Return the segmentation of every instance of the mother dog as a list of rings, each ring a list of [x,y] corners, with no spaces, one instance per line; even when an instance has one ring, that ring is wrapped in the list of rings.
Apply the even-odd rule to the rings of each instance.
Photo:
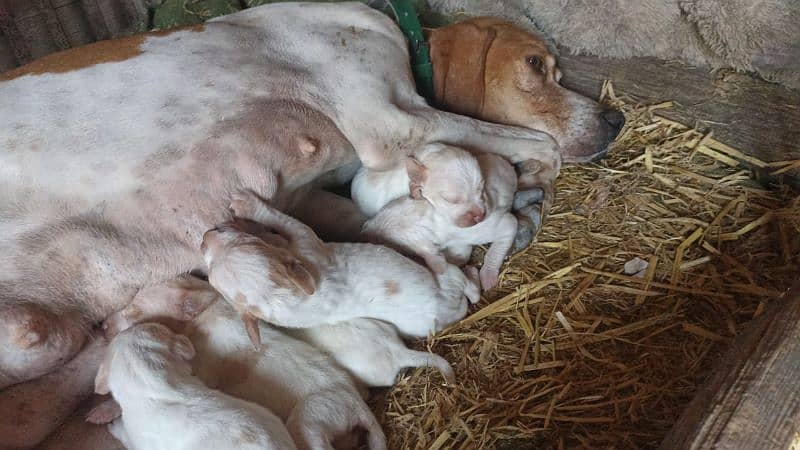
[[[0,388],[38,377],[72,357],[82,346],[87,327],[126,305],[142,286],[158,283],[185,272],[205,269],[199,250],[202,232],[229,218],[230,192],[246,188],[284,208],[292,206],[324,175],[360,160],[369,170],[387,169],[429,142],[444,142],[502,155],[514,162],[537,160],[547,173],[556,174],[561,160],[554,140],[546,133],[518,127],[496,125],[433,109],[415,92],[404,37],[389,18],[358,3],[320,4],[287,3],[255,8],[209,21],[204,26],[99,43],[44,58],[0,77],[0,198]],[[558,112],[560,122],[570,122],[573,111],[581,128],[561,133],[567,141],[571,134],[597,135],[601,144],[583,145],[572,151],[576,161],[601,152],[620,127],[603,118],[595,104],[575,96]],[[521,58],[536,68],[543,91],[555,89],[558,74],[551,56],[543,53],[539,59]]]

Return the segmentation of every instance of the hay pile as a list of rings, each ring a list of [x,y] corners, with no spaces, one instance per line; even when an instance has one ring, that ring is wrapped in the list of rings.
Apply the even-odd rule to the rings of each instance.
[[[798,272],[800,240],[800,199],[786,189],[768,191],[753,181],[739,160],[778,173],[797,167],[797,161],[768,164],[746,156],[708,136],[653,114],[670,103],[646,107],[631,106],[616,98],[610,84],[604,86],[603,97],[624,110],[628,123],[608,158],[599,164],[568,167],[560,175],[554,207],[536,243],[511,259],[504,268],[500,287],[489,293],[468,318],[426,342],[429,348],[451,361],[458,377],[456,386],[446,386],[435,371],[423,369],[410,372],[375,403],[393,448],[469,449],[486,448],[651,448],[658,445],[733,336],[789,286]],[[636,275],[625,274],[624,265],[635,258],[643,260],[628,273],[647,267]]]

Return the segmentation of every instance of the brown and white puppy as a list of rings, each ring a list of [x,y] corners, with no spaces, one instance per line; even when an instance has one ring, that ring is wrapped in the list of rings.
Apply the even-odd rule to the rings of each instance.
[[[430,144],[406,159],[406,164],[391,170],[377,172],[362,168],[356,173],[351,186],[351,197],[364,215],[372,218],[388,203],[398,198],[410,196],[416,199],[424,199],[435,209],[437,213],[455,226],[470,227],[482,221],[486,213],[486,202],[484,190],[484,179],[478,162],[472,154],[462,148],[441,144]]]
[[[579,163],[602,157],[624,124],[624,117],[619,111],[604,108],[596,102],[559,85],[561,74],[554,56],[542,39],[505,20],[487,17],[480,17],[430,31],[429,40],[433,67],[436,105],[443,109],[496,123],[516,125],[547,132],[558,142],[563,161],[567,163]]]
[[[377,215],[365,223],[362,234],[371,242],[385,244],[399,251],[421,257],[433,272],[441,273],[449,263],[461,266],[467,263],[474,245],[491,243],[480,272],[480,279],[483,289],[488,290],[497,284],[500,267],[515,239],[517,232],[517,220],[510,211],[514,201],[517,179],[512,165],[498,155],[480,154],[476,158],[464,151],[461,159],[469,158],[474,159],[480,172],[480,194],[484,208],[481,220],[466,227],[441,214],[437,204],[424,195],[413,195],[394,200],[379,211]],[[409,168],[409,178],[422,186],[451,178],[451,173],[431,170],[414,162]],[[449,205],[473,194],[463,191],[446,192],[441,199]]]
[[[116,403],[106,403],[96,408],[90,415],[113,420],[109,426],[110,433],[128,448],[141,449],[250,449],[265,449],[286,450],[296,448],[286,428],[279,418],[265,408],[209,388],[191,374],[190,360],[195,356],[194,346],[186,336],[174,333],[160,323],[137,324],[113,338],[95,379],[95,392],[102,394],[111,393]]]
[[[275,246],[231,226],[220,227],[205,233],[202,249],[209,271],[209,281],[242,315],[246,323],[252,324],[255,317],[284,327],[307,327],[343,321],[357,317],[369,317],[390,322],[405,336],[424,337],[462,318],[467,312],[467,299],[478,301],[478,286],[457,267],[449,265],[444,273],[433,276],[430,271],[387,247],[361,243],[324,243],[303,223],[269,206],[252,193],[236,193],[231,206],[237,216],[260,222],[284,236],[290,244],[289,248]],[[249,324],[251,330],[258,329]]]

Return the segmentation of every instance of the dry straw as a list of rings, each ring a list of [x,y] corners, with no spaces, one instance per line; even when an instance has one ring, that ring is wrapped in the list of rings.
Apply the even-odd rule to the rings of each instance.
[[[393,449],[566,448],[650,448],[657,446],[733,336],[791,283],[798,272],[800,200],[786,188],[767,190],[753,181],[745,165],[769,169],[778,174],[799,168],[800,161],[764,163],[706,135],[654,114],[671,103],[645,107],[628,105],[615,96],[611,84],[605,84],[602,98],[623,109],[628,123],[607,159],[600,163],[564,168],[557,185],[557,199],[537,242],[505,264],[500,286],[488,294],[466,319],[418,346],[425,346],[449,359],[459,377],[455,386],[447,386],[436,372],[426,369],[410,371],[385,395],[376,396],[375,404]],[[647,262],[647,268],[636,274],[624,274],[623,265],[636,257]]]

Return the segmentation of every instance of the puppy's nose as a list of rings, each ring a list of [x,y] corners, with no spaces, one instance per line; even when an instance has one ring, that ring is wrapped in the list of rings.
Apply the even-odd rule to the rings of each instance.
[[[484,210],[479,210],[481,211],[476,211],[472,212],[472,218],[475,224],[479,223],[483,221],[485,217],[485,214]]]
[[[604,121],[610,125],[612,129],[616,131],[615,135],[621,130],[625,123],[625,118],[623,114],[619,111],[614,109],[605,109],[601,114]]]

